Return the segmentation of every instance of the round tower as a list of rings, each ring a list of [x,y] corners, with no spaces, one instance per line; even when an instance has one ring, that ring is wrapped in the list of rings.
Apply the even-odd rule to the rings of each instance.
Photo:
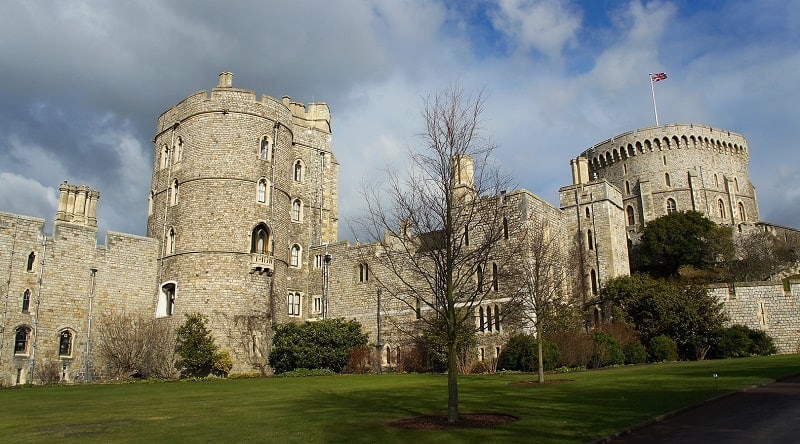
[[[606,179],[622,192],[628,236],[634,238],[646,222],[674,211],[694,210],[703,213],[716,223],[728,225],[757,222],[759,217],[755,189],[750,180],[748,172],[749,151],[744,136],[732,132],[696,124],[672,124],[658,127],[645,128],[621,134],[594,146],[581,154],[588,162],[574,162],[573,177],[582,177],[582,168],[588,167],[589,180]]]
[[[149,205],[148,236],[162,240],[159,268],[160,291],[157,297],[156,317],[172,317],[177,325],[184,321],[184,314],[201,313],[206,316],[220,346],[231,351],[238,370],[245,371],[264,364],[270,324],[310,317],[311,295],[319,292],[309,286],[308,269],[312,264],[307,253],[312,246],[335,241],[337,236],[336,192],[338,165],[330,149],[330,114],[326,104],[298,104],[285,97],[281,100],[264,95],[258,100],[254,91],[232,88],[232,74],[224,72],[209,95],[204,91],[193,94],[159,116],[154,144],[154,165]]]

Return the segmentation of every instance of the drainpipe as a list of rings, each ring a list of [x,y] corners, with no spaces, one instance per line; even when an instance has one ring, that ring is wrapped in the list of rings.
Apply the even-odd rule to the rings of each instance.
[[[40,306],[43,282],[43,276],[45,265],[45,261],[47,245],[47,237],[43,235],[42,245],[43,247],[42,252],[42,256],[40,264],[40,272],[38,280],[38,287],[35,312],[34,313],[34,323],[32,335],[32,342],[30,358],[30,365],[29,382],[33,382],[35,367],[35,359],[38,336],[39,310]]]
[[[92,378],[91,365],[91,354],[92,350],[91,343],[91,336],[93,313],[93,296],[95,284],[96,272],[99,271],[95,268],[91,268],[91,283],[88,304],[87,327],[87,331],[85,359],[85,376],[84,378],[86,382],[91,382]]]

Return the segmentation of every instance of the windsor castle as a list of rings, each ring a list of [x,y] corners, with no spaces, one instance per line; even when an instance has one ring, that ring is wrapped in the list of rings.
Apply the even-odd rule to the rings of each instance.
[[[159,116],[154,141],[154,162],[148,199],[147,237],[109,231],[103,243],[98,243],[97,208],[101,193],[85,186],[62,183],[52,236],[44,233],[45,220],[0,211],[0,266],[5,278],[0,286],[0,382],[7,385],[36,382],[35,364],[45,359],[59,361],[62,380],[78,382],[106,375],[93,346],[102,317],[115,312],[143,313],[178,327],[189,313],[204,313],[218,345],[232,354],[235,372],[247,372],[266,361],[271,341],[271,324],[335,317],[359,320],[386,367],[395,365],[408,343],[403,327],[420,315],[420,308],[381,296],[372,246],[338,240],[338,163],[331,149],[331,113],[324,103],[303,104],[232,87],[232,74],[225,72],[211,91],[196,92]],[[549,235],[567,239],[578,238],[585,258],[576,272],[590,319],[601,320],[598,291],[608,279],[629,274],[628,243],[635,242],[645,223],[673,211],[694,210],[737,231],[759,229],[797,243],[799,231],[760,221],[755,189],[748,176],[749,147],[743,135],[698,124],[673,124],[630,131],[595,145],[571,160],[572,184],[560,188],[558,207],[525,190],[512,190],[493,197],[502,208],[503,229],[534,217],[548,221]],[[800,352],[800,280],[789,278],[779,281],[710,286],[710,291],[721,300],[731,321],[768,332],[782,353]],[[510,331],[497,315],[504,300],[495,262],[482,271],[498,296],[476,308],[478,335],[477,359],[496,358]],[[468,158],[458,163],[459,185],[470,186],[472,169]],[[500,242],[513,242],[507,231]]]

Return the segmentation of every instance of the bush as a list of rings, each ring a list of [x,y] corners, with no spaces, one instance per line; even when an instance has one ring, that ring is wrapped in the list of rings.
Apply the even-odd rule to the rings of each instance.
[[[358,346],[366,346],[368,337],[362,332],[361,324],[354,320],[348,321],[340,319],[326,319],[317,322],[293,323],[284,324],[277,326],[273,342],[273,347],[269,357],[269,362],[276,374],[280,374],[297,369],[329,369],[335,372],[340,372],[346,365],[352,350]]]
[[[675,341],[669,337],[664,335],[654,337],[650,342],[649,347],[649,356],[651,362],[676,361],[678,357],[677,350],[677,345]]]
[[[559,365],[568,368],[587,367],[592,357],[593,344],[589,335],[583,331],[579,330],[574,330],[570,331],[564,331],[557,335],[553,336],[552,340],[559,350]]]
[[[498,363],[497,368],[501,370],[512,370],[529,372],[538,370],[538,343],[536,338],[531,335],[519,334],[511,337],[503,348]],[[543,341],[543,362],[545,370],[551,370],[555,369],[559,361],[559,350],[556,345],[547,341]]]
[[[177,350],[179,357],[178,363],[183,377],[204,377],[209,375],[214,368],[217,347],[214,343],[214,339],[206,325],[207,319],[200,313],[187,314],[185,323],[177,329]]]
[[[371,372],[370,360],[373,350],[372,348],[365,345],[360,345],[353,348],[348,356],[346,365],[343,371],[348,373],[363,374]]]
[[[214,355],[212,368],[215,375],[227,377],[229,373],[233,366],[233,362],[232,358],[230,354],[227,350],[222,350],[224,351],[219,352]]]
[[[638,341],[631,342],[626,346],[625,346],[623,350],[625,357],[625,363],[630,364],[639,364],[643,363],[647,361],[647,350],[641,342],[637,340]]]
[[[763,331],[751,329],[749,327],[741,325],[736,325],[722,329],[717,342],[712,350],[712,355],[716,358],[726,358],[745,357],[755,355],[767,355],[776,353],[776,349],[771,338]]]
[[[332,376],[336,374],[335,372],[329,369],[322,368],[314,369],[300,368],[289,371],[281,373],[278,377],[302,377],[325,376]]]
[[[425,364],[425,354],[424,347],[421,343],[417,343],[407,349],[404,349],[404,353],[401,356],[398,363],[397,370],[402,372],[417,373],[422,373],[428,370]]]
[[[597,331],[592,334],[593,349],[591,361],[591,367],[596,368],[615,365],[622,365],[625,361],[625,356],[616,339],[608,333],[601,331]]]

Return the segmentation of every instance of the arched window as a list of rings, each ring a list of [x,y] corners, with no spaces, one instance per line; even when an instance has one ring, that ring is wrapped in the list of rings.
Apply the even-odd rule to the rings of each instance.
[[[265,224],[261,223],[254,228],[252,233],[251,244],[251,253],[262,254],[272,254],[272,248],[269,229]]]
[[[271,160],[272,154],[272,142],[268,136],[263,136],[260,142],[259,151],[259,158],[262,160]]]
[[[718,176],[719,175],[715,174],[713,175],[714,185],[717,188],[719,188],[719,183]]]
[[[169,165],[169,149],[168,145],[165,144],[162,148],[161,153],[161,168],[163,169],[168,167]]]
[[[495,329],[496,331],[500,331],[500,316],[499,309],[497,305],[494,306],[495,320]]]
[[[597,295],[598,288],[597,275],[594,269],[591,269],[590,273],[591,283],[591,291],[593,295]]]
[[[301,247],[295,243],[291,248],[290,255],[290,266],[292,267],[299,268],[301,264]]]
[[[296,160],[293,171],[293,177],[295,182],[300,182],[302,181],[303,173],[303,166],[301,160]]]
[[[665,173],[664,178],[665,176],[665,186],[667,187],[671,187],[671,182],[670,178],[669,173]]]
[[[625,192],[626,194],[630,194],[630,186],[629,181],[626,180],[624,184],[625,186]]]
[[[483,292],[484,288],[483,283],[484,276],[483,275],[483,271],[482,266],[478,265],[476,270],[477,286],[479,292]]]
[[[478,316],[479,320],[479,331],[483,332],[484,330],[485,332],[485,324],[484,311],[483,306],[479,307],[479,312]]]
[[[68,357],[72,355],[72,345],[73,335],[70,330],[62,330],[59,335],[59,357]]]
[[[182,160],[183,152],[183,145],[182,138],[178,137],[176,141],[175,145],[173,149],[173,163],[178,163]]]
[[[493,317],[491,305],[486,307],[487,321],[487,329],[490,333],[493,329]]]
[[[154,193],[151,189],[151,191],[148,198],[148,216],[152,215],[153,213],[154,199]]]
[[[508,221],[506,217],[504,217],[502,222],[503,228],[503,238],[507,240],[508,238],[509,240]]]
[[[31,333],[31,329],[26,326],[21,326],[16,328],[15,333],[14,354],[24,355],[28,354],[28,347]]]
[[[170,190],[170,204],[175,206],[178,202],[178,182],[176,178],[172,183]]]
[[[734,187],[736,192],[739,192],[739,188],[738,179],[736,178],[734,178]]]
[[[32,252],[28,255],[26,267],[26,271],[31,272],[34,270],[36,256],[35,252]]]
[[[718,202],[719,217],[723,219],[726,217],[725,214],[725,207],[724,203],[722,199],[719,199]]]
[[[22,307],[21,312],[24,313],[28,313],[30,308],[31,293],[31,289],[26,289],[23,294],[22,303]]]
[[[586,218],[589,218],[590,216],[590,210],[588,206],[586,207],[585,208],[585,214]]]
[[[591,229],[587,230],[587,242],[588,250],[594,250],[594,241],[593,234]]]
[[[169,233],[168,231],[166,250],[167,254],[173,254],[175,251],[175,245],[176,233],[174,229],[175,228],[170,228]]]
[[[156,317],[172,316],[174,313],[176,294],[177,287],[175,282],[167,282],[161,286],[157,303],[156,312]]]
[[[292,213],[291,217],[292,221],[296,222],[300,222],[302,219],[302,203],[299,199],[295,199],[292,203]]]
[[[464,245],[468,246],[469,244],[469,229],[468,225],[464,227]]]
[[[369,279],[369,267],[367,263],[360,263],[359,266],[359,282],[367,282]]]
[[[743,222],[746,220],[746,216],[745,209],[744,205],[740,202],[738,204],[738,210],[740,221]]]
[[[498,267],[496,263],[492,263],[492,288],[494,291],[498,291],[499,287]]]
[[[666,204],[667,214],[669,214],[673,213],[677,211],[676,203],[674,199],[671,198],[667,199]]]
[[[257,187],[257,201],[260,203],[267,203],[267,190],[268,188],[266,179],[263,178],[259,180]]]
[[[635,224],[635,214],[634,209],[633,207],[629,205],[626,209],[627,219],[627,223],[629,226]]]

